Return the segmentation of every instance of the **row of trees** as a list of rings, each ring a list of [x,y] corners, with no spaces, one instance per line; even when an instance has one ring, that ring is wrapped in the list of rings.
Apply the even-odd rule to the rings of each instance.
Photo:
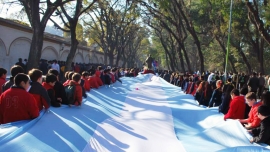
[[[114,57],[116,57],[116,66],[121,58],[124,62],[123,66],[129,66],[133,67],[135,62],[137,62],[136,57],[140,56],[136,53],[142,48],[142,41],[149,36],[145,27],[138,21],[139,13],[135,3],[128,3],[124,0],[114,0],[110,1],[106,0],[46,0],[39,0],[2,0],[2,3],[11,7],[14,5],[20,5],[22,9],[19,11],[27,16],[30,25],[33,30],[32,42],[30,48],[27,69],[37,68],[41,56],[41,52],[43,45],[44,30],[48,22],[49,21],[53,22],[55,27],[64,31],[66,36],[70,37],[70,41],[71,45],[69,54],[66,61],[66,70],[70,70],[72,62],[79,44],[84,42],[87,40],[91,43],[97,43],[104,53],[105,64],[114,65]],[[109,59],[109,63],[107,63],[107,58]]]
[[[22,6],[22,11],[26,13],[33,31],[32,41],[29,56],[28,69],[36,67],[40,58],[43,41],[43,36],[46,25],[49,20],[54,23],[57,28],[65,31],[65,36],[69,36],[71,40],[71,48],[67,60],[67,67],[71,67],[70,66],[79,43],[84,44],[92,44],[96,42],[104,53],[105,64],[118,64],[120,59],[124,61],[123,66],[133,67],[136,61],[140,59],[143,62],[148,53],[152,54],[164,67],[174,71],[217,70],[223,71],[225,66],[225,56],[227,48],[229,17],[229,8],[231,0],[53,0],[38,0],[34,1],[30,0],[2,0],[6,4],[18,4]],[[241,71],[246,72],[258,71],[264,73],[270,71],[264,70],[269,68],[267,61],[270,57],[269,46],[270,42],[269,27],[269,6],[267,0],[233,0],[232,25],[232,29],[228,61],[229,61],[229,69],[233,72]]]
[[[153,47],[158,54],[163,53],[163,63],[167,65],[170,70],[177,71],[193,71],[198,70],[203,71],[207,69],[212,70],[218,70],[223,71],[225,66],[225,55],[227,50],[228,30],[230,9],[230,0],[153,0],[149,1],[137,0],[144,7],[142,15],[144,22],[152,28],[153,39],[155,43]],[[264,73],[269,69],[269,65],[265,64],[269,58],[269,28],[269,6],[267,0],[245,0],[233,0],[232,25],[232,29],[229,53],[228,61],[229,65],[229,70],[233,72],[252,72],[253,70]],[[161,44],[162,48],[155,46],[160,46]]]

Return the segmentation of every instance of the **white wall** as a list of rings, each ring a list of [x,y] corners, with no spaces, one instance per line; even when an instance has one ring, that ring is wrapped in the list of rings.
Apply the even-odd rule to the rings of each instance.
[[[10,67],[14,65],[19,60],[17,58],[28,59],[31,42],[32,34],[30,29],[9,21],[7,23],[5,19],[1,19],[0,26],[0,66],[8,70],[9,75]],[[41,59],[52,60],[57,59],[55,60],[65,61],[68,55],[70,47],[68,43],[64,41],[64,39],[53,35],[49,35],[49,36],[45,34],[46,39],[44,41],[41,55]],[[80,63],[98,63],[96,64],[104,63],[104,57],[102,53],[89,50],[92,48],[83,47],[83,48],[79,47],[74,57],[73,61]],[[6,24],[1,24],[4,23]]]

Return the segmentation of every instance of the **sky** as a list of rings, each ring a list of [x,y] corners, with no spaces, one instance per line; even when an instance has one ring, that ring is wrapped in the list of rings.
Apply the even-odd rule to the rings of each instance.
[[[3,18],[20,20],[21,21],[29,24],[29,22],[27,16],[23,13],[20,14],[19,10],[23,9],[22,8],[22,6],[17,5],[13,5],[11,6],[6,4],[2,4],[4,3],[0,1],[0,17]],[[46,32],[60,36],[63,36],[63,32],[60,30],[54,28],[54,24],[50,21],[48,21],[45,31]]]

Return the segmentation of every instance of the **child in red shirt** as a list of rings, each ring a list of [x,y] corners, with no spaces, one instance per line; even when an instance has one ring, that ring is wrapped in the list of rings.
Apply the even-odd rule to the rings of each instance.
[[[93,72],[90,72],[90,77],[88,78],[88,82],[90,86],[90,87],[98,89],[99,87],[99,85],[97,81],[97,78]]]
[[[9,89],[4,92],[0,97],[0,124],[3,124],[17,121],[33,119],[39,116],[39,109],[36,104],[35,98],[29,93],[25,90],[28,90],[30,86],[29,79],[27,75],[20,73],[15,76],[14,81],[15,85],[13,86]]]
[[[86,92],[87,90],[89,93],[90,89],[90,84],[88,80],[89,78],[89,73],[86,71],[85,70],[82,74],[82,78],[80,78],[84,80],[84,85],[83,86]]]
[[[100,66],[98,66],[96,71],[95,74],[96,80],[99,86],[102,86],[103,84],[103,83],[100,77],[102,72],[103,72],[102,67]]]
[[[7,70],[3,68],[0,68],[0,96],[3,91],[2,90],[2,84],[3,86],[6,82],[6,78]]]
[[[242,119],[238,120],[243,124],[244,124],[245,128],[248,129],[255,128],[259,126],[261,121],[258,116],[257,114],[258,110],[258,107],[262,105],[262,102],[257,102],[256,98],[256,94],[253,92],[248,92],[250,93],[246,94],[245,99],[246,97],[246,101],[251,108],[251,110],[250,110],[248,119]]]

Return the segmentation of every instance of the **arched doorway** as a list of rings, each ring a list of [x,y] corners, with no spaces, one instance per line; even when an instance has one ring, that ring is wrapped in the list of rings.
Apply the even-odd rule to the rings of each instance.
[[[30,49],[31,41],[30,39],[23,37],[22,37],[15,39],[10,45],[8,54],[8,58],[9,60],[7,64],[9,64],[9,67],[13,66],[17,61],[18,63],[18,59],[21,58],[24,60],[24,59],[28,59]]]
[[[104,64],[104,62],[102,57],[100,57],[99,62],[102,64]]]
[[[90,54],[86,55],[85,59],[85,63],[88,64],[90,63],[90,55],[88,55]]]
[[[63,51],[62,55],[61,53],[60,61],[66,61],[69,53],[69,50],[64,50],[66,51]]]
[[[56,60],[54,59],[58,60],[58,54],[55,48],[54,48],[50,46],[47,47],[42,50],[42,51],[41,59],[52,60]]]
[[[84,63],[84,59],[82,54],[81,53],[77,53],[75,56],[74,61],[74,63]]]

